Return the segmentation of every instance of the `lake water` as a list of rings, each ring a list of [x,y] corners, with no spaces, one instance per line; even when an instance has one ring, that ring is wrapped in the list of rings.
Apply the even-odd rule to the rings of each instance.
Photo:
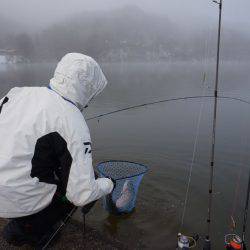
[[[176,243],[176,236],[179,231],[187,183],[199,116],[201,111],[200,127],[198,134],[198,142],[195,157],[185,219],[182,232],[189,234],[205,234],[206,226],[207,200],[209,173],[209,163],[212,123],[213,98],[201,98],[168,102],[140,108],[111,115],[98,120],[88,121],[93,143],[93,155],[95,164],[105,160],[125,160],[143,163],[150,168],[140,187],[136,209],[134,213],[128,216],[122,217],[109,216],[98,203],[87,217],[87,223],[109,237],[113,235],[128,245],[130,249],[175,249]],[[205,65],[199,62],[149,63],[106,64],[102,65],[109,81],[107,88],[84,112],[85,118],[133,105],[169,98],[213,94],[215,62],[209,62]],[[250,105],[242,102],[225,99],[219,99],[218,106],[218,120],[215,156],[215,183],[212,222],[212,237],[213,249],[223,249],[224,234],[230,233],[230,214],[235,210],[234,217],[237,223],[237,232],[241,234],[242,226],[243,209],[245,200],[250,159]],[[2,97],[12,86],[33,86],[46,85],[51,77],[55,68],[55,64],[34,64],[32,65],[0,66],[0,93]],[[226,62],[221,65],[220,86],[220,95],[242,98],[250,102],[250,63]],[[204,73],[206,73],[206,80],[204,84]],[[250,235],[250,226],[246,235]]]

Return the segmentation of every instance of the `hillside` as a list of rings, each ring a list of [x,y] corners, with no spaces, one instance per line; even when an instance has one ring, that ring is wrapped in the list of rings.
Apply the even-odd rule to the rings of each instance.
[[[210,30],[203,24],[195,23],[183,26],[172,22],[165,16],[161,16],[147,13],[134,6],[128,6],[121,9],[117,9],[108,11],[84,12],[76,15],[52,25],[44,30],[31,35],[25,33],[8,35],[12,29],[16,31],[13,24],[1,24],[6,32],[1,37],[0,44],[0,48],[10,47],[18,50],[20,55],[33,60],[59,60],[65,53],[74,51],[87,54],[99,60],[106,61],[145,61],[196,60],[201,61],[206,52],[209,58],[215,58],[217,29],[216,25]],[[236,30],[223,26],[222,41],[222,59],[227,60],[250,60],[250,47],[249,49],[250,38],[245,31]]]

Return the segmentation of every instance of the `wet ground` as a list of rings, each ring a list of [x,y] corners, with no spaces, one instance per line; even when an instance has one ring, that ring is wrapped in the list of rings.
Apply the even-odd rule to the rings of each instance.
[[[99,249],[101,250],[105,250],[130,249],[123,244],[113,237],[108,237],[110,238],[105,237],[99,232],[87,226],[84,236],[82,230],[82,225],[79,223],[74,221],[70,221],[65,228],[61,231],[61,237],[47,249],[56,250],[62,249],[69,250],[86,249],[91,250],[95,250]],[[27,245],[20,247],[15,247],[10,245],[4,241],[0,234],[0,250],[30,250],[35,249]],[[0,232],[2,229],[7,222],[7,220],[0,219]]]

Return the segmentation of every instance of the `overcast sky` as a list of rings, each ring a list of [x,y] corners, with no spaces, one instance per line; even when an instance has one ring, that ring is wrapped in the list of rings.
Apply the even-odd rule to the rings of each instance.
[[[87,0],[9,0],[0,0],[0,14],[7,17],[18,21],[23,24],[29,25],[35,27],[43,27],[51,23],[53,23],[63,19],[73,14],[88,10],[112,9],[128,5],[137,5],[144,10],[148,12],[154,12],[167,15],[171,20],[180,24],[207,23],[216,21],[217,16],[216,5],[210,0]],[[245,29],[250,27],[250,0],[224,0],[224,10],[223,17],[224,24],[236,27],[239,25]]]

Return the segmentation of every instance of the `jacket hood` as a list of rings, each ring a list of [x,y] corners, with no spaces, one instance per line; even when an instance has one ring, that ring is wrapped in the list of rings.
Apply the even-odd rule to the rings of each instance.
[[[103,91],[103,90],[107,84],[106,78],[97,62],[92,58],[88,56],[78,53],[69,53],[64,56],[58,64],[55,71],[54,76],[50,81],[50,87],[59,94],[66,99],[72,101],[81,111],[89,102],[89,101]]]

